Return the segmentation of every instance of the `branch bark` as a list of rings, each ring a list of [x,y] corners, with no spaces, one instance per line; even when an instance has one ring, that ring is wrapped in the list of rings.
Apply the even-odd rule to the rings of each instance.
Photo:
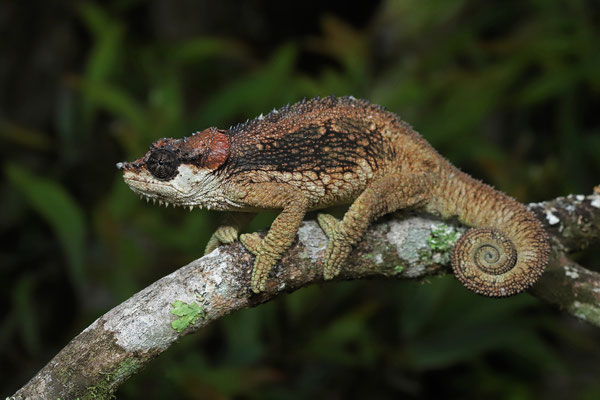
[[[197,331],[211,322],[239,309],[256,306],[286,292],[291,292],[303,286],[322,282],[322,258],[327,242],[325,235],[314,221],[306,221],[299,231],[297,241],[284,257],[268,281],[266,292],[257,295],[251,294],[249,281],[253,257],[238,243],[222,246],[210,254],[190,263],[142,290],[95,321],[64,348],[24,386],[9,399],[89,399],[110,398],[117,387],[183,336]],[[600,193],[588,196],[578,195],[529,205],[544,225],[552,241],[552,257],[547,270],[530,293],[590,323],[600,327],[600,274],[583,268],[569,258],[569,254],[600,240]],[[405,215],[389,217],[372,226],[365,238],[354,251],[351,263],[344,268],[337,280],[362,279],[372,277],[400,279],[422,279],[428,275],[448,273],[450,253],[455,242],[466,228],[425,215]],[[189,323],[180,333],[171,326],[175,320],[182,327]],[[179,319],[172,304],[179,300]]]

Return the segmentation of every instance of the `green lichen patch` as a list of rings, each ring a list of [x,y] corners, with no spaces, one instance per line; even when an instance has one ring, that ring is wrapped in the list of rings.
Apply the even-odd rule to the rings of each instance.
[[[123,361],[113,370],[109,372],[102,372],[104,379],[101,380],[95,385],[87,387],[85,395],[80,400],[87,400],[114,399],[117,397],[112,393],[117,389],[118,384],[137,372],[140,368],[139,362],[136,359],[130,358]]]
[[[584,303],[578,301],[574,301],[569,311],[577,317],[584,320],[596,325],[600,324],[600,311],[598,307],[592,304]]]
[[[179,300],[177,300],[172,304],[172,308],[170,311],[170,313],[180,317],[171,323],[172,328],[176,330],[177,332],[181,332],[190,325],[198,321],[199,319],[204,317],[204,309],[199,304],[195,303],[189,304]]]
[[[394,268],[394,272],[395,274],[399,274],[403,272],[405,269],[406,268],[402,265],[396,265]]]
[[[106,375],[106,380],[110,382],[119,382],[136,373],[140,368],[139,362],[135,359],[131,358],[125,360],[119,364],[115,370],[111,373]]]
[[[113,393],[114,389],[111,389],[107,383],[101,382],[100,384],[88,387],[85,395],[80,399],[85,400],[105,400],[116,399],[116,397]]]
[[[428,239],[428,244],[432,250],[441,252],[446,251],[452,248],[456,242],[459,235],[454,228],[443,224],[440,224],[432,229],[431,235]]]
[[[425,264],[438,263],[448,263],[450,255],[449,252],[454,246],[459,237],[459,232],[456,231],[454,227],[442,224],[432,226],[432,230],[427,239],[428,246],[420,249],[418,253],[419,261]]]
[[[373,261],[375,260],[375,256],[371,253],[368,253],[364,254],[360,257],[366,260]]]

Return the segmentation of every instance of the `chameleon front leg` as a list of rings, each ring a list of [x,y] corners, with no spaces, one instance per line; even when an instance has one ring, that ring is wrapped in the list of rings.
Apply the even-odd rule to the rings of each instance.
[[[219,226],[209,240],[204,251],[204,256],[216,249],[219,245],[233,242],[237,240],[240,231],[253,219],[256,214],[254,213],[238,212],[226,212]]]
[[[426,200],[429,193],[430,179],[429,175],[420,174],[408,176],[386,175],[372,182],[360,195],[350,207],[341,221],[328,214],[318,214],[318,222],[330,240],[325,253],[324,278],[331,279],[339,274],[341,267],[347,259],[352,249],[363,237],[370,223],[385,214],[421,203]]]
[[[255,183],[244,201],[247,205],[269,209],[282,209],[281,213],[274,220],[265,238],[261,239],[257,233],[245,234],[241,235],[240,239],[244,246],[256,256],[251,278],[251,288],[254,293],[259,293],[265,290],[265,286],[268,275],[272,268],[281,258],[283,254],[291,245],[307,210],[308,200],[298,188],[282,183]]]

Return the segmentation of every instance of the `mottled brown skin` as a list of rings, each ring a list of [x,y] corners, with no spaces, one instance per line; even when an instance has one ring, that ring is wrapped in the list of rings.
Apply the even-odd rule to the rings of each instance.
[[[470,229],[456,244],[452,259],[454,273],[466,287],[482,295],[501,297],[513,295],[530,287],[542,273],[547,263],[549,246],[541,224],[522,204],[461,172],[444,159],[410,126],[382,107],[349,97],[341,98],[330,97],[299,102],[224,131],[211,128],[184,139],[160,139],[144,157],[132,163],[119,163],[125,179],[135,192],[161,202],[188,207],[200,206],[230,212],[209,241],[205,252],[210,252],[220,244],[235,241],[239,232],[258,210],[281,210],[263,240],[256,233],[240,235],[241,241],[256,257],[251,280],[252,290],[256,293],[263,291],[270,271],[290,246],[306,212],[340,204],[352,204],[341,221],[322,213],[318,221],[330,240],[324,259],[324,277],[329,280],[337,275],[354,246],[360,241],[371,222],[383,215],[402,208],[415,207],[445,218],[457,217],[464,224],[484,229]]]

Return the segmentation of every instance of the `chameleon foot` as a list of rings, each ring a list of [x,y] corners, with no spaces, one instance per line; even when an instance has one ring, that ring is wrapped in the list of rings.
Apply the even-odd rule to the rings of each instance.
[[[352,245],[343,233],[342,225],[341,222],[334,217],[328,214],[318,214],[318,220],[319,224],[330,240],[325,253],[324,270],[324,279],[328,280],[333,278],[338,275],[344,262],[346,261],[352,249]]]
[[[256,294],[263,292],[266,288],[266,282],[269,274],[272,269],[278,260],[267,254],[261,254],[257,256],[255,263],[253,267],[251,278],[251,287],[252,291]]]
[[[256,260],[252,269],[251,282],[252,291],[257,294],[265,291],[267,278],[272,269],[277,262],[278,258],[276,254],[268,250],[263,239],[262,240],[258,233],[252,233],[250,234],[244,234],[240,236],[240,240],[246,249],[256,256]]]
[[[240,240],[246,249],[252,253],[257,257],[260,253],[259,249],[262,239],[258,233],[249,233],[240,235]]]
[[[220,226],[213,234],[209,240],[205,249],[204,254],[208,254],[217,248],[219,245],[224,244],[231,243],[237,240],[239,231],[236,227],[230,226],[224,225],[226,226]]]

